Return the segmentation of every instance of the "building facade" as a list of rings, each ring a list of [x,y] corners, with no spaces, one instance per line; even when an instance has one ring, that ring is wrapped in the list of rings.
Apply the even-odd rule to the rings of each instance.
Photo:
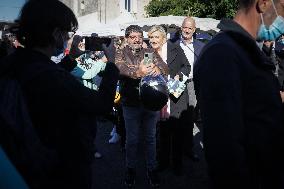
[[[138,19],[146,17],[145,6],[149,4],[150,0],[59,0],[62,2],[72,9],[77,17],[92,13],[97,13],[98,17],[98,21],[102,23],[108,23],[110,22],[119,16],[124,12],[128,12],[132,14],[134,18]]]

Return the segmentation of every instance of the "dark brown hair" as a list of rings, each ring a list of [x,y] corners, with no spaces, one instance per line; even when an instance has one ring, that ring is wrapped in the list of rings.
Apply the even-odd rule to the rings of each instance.
[[[238,0],[239,5],[239,9],[248,9],[254,4],[256,0]]]
[[[125,37],[129,37],[129,35],[133,32],[141,33],[143,36],[143,32],[141,27],[137,25],[131,25],[127,27],[125,31]]]
[[[18,39],[20,43],[27,47],[45,47],[56,42],[52,35],[53,31],[57,28],[62,31],[75,31],[78,27],[78,23],[76,17],[70,8],[61,2],[57,0],[29,0],[23,7],[20,14],[18,21],[18,30],[16,34]]]

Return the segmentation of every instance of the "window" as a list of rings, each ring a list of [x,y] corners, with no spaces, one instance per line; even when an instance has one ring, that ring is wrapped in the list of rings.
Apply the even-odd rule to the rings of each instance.
[[[129,12],[131,12],[131,0],[125,0],[124,7],[125,10]]]
[[[120,10],[121,12],[125,11],[129,12],[133,13],[131,12],[137,13],[138,5],[138,0],[120,0]]]
[[[128,10],[127,8],[128,12],[131,12],[131,0],[128,0]]]

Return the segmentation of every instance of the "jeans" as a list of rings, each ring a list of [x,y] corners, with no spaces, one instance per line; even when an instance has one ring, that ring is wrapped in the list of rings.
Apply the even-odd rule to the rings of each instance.
[[[158,119],[159,113],[158,111],[153,111],[147,110],[142,107],[133,107],[123,106],[123,113],[125,122],[126,134],[126,164],[128,168],[135,168],[137,163],[137,151],[139,136],[139,128],[144,129],[145,135],[146,154],[147,166],[147,170],[152,170],[157,167],[156,154],[156,124]]]

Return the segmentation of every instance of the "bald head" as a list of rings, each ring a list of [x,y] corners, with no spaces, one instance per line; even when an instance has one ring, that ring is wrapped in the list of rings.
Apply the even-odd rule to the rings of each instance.
[[[192,37],[196,29],[196,25],[195,21],[192,17],[188,17],[186,18],[185,18],[182,24],[182,28],[181,26],[183,40],[187,43],[188,43],[192,42],[193,38]]]
[[[191,17],[186,17],[183,21],[182,26],[187,25],[189,23],[195,27],[196,25],[195,20]]]

